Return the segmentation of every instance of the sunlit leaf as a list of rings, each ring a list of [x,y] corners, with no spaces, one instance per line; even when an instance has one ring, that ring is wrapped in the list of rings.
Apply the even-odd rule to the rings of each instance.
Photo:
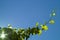
[[[44,25],[42,25],[42,30],[48,30],[48,26]]]
[[[54,11],[53,9],[52,14],[49,15],[51,16],[56,16],[55,9]]]
[[[40,24],[37,22],[36,25],[37,26]]]
[[[54,24],[56,22],[54,20],[50,20],[49,22],[50,24]]]
[[[38,30],[38,35],[41,35],[42,34],[42,30]]]

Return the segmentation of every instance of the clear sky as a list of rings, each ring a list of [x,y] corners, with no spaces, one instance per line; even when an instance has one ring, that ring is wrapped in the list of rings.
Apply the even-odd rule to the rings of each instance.
[[[35,23],[38,22],[41,24],[43,24],[45,20],[46,22],[49,18],[49,16],[51,12],[54,8],[56,9],[56,13],[55,24],[54,25],[50,25],[49,23],[48,27],[49,25],[49,30],[47,32],[43,32],[41,36],[36,35],[30,36],[29,40],[60,40],[60,28],[59,30],[60,26],[59,23],[60,25],[60,17],[59,19],[60,15],[60,0],[0,0],[0,27],[7,27],[8,24],[10,24],[15,28],[26,28],[35,26]]]

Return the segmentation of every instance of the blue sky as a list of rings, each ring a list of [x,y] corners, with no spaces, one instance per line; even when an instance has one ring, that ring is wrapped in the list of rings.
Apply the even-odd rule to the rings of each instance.
[[[8,24],[10,24],[15,28],[26,28],[35,26],[35,23],[38,22],[41,24],[43,24],[45,20],[46,22],[49,18],[49,16],[51,12],[54,8],[56,9],[56,13],[55,24],[54,25],[50,25],[49,23],[48,27],[49,25],[49,30],[47,32],[43,32],[41,36],[35,35],[30,37],[29,40],[60,40],[59,36],[60,38],[60,28],[59,30],[60,26],[59,23],[60,25],[60,17],[59,19],[60,15],[59,12],[60,14],[60,0],[0,0],[0,27],[7,27]]]

